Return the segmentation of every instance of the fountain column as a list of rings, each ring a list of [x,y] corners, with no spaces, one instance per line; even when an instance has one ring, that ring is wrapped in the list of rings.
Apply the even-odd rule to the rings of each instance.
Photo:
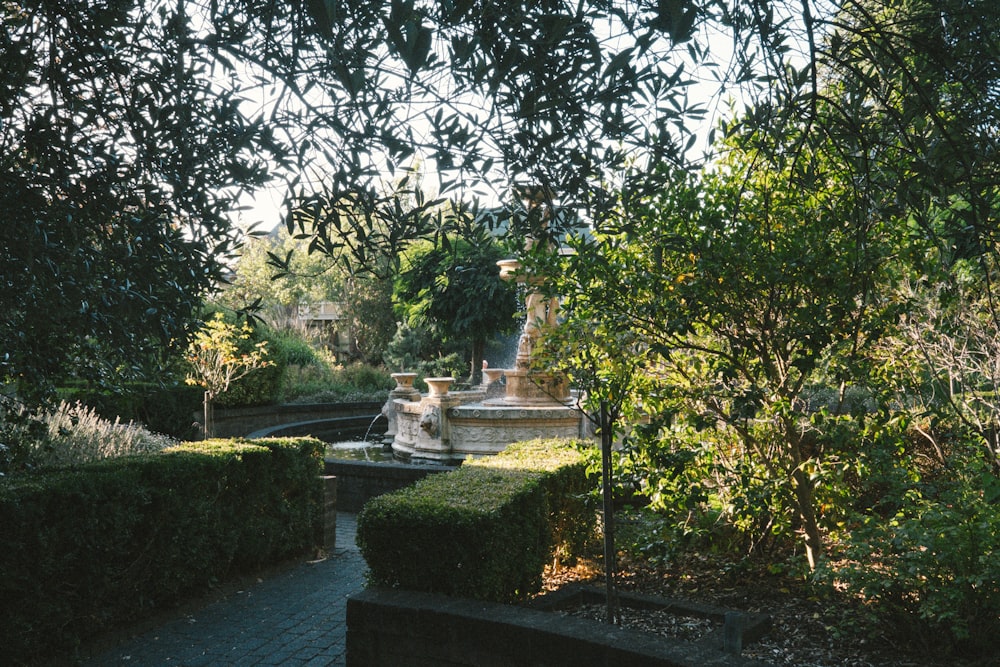
[[[507,389],[503,402],[510,405],[564,405],[569,399],[568,382],[560,376],[531,370],[531,355],[544,326],[555,326],[558,304],[557,299],[544,297],[537,287],[540,283],[540,279],[527,277],[521,270],[521,263],[515,259],[499,260],[500,277],[505,280],[515,280],[519,283],[527,285],[528,293],[526,299],[526,319],[523,331],[519,339],[514,368],[505,370]]]

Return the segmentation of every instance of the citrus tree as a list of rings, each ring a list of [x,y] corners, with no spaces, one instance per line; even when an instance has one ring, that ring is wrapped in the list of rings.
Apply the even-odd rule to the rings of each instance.
[[[853,386],[872,390],[872,351],[909,303],[896,297],[896,284],[915,273],[934,274],[967,253],[988,252],[991,179],[969,167],[968,157],[947,158],[958,147],[992,165],[993,143],[968,131],[968,122],[949,123],[960,107],[987,124],[993,107],[981,83],[989,78],[956,35],[977,31],[972,15],[995,22],[995,11],[967,4],[844,2],[836,14],[806,22],[813,57],[802,67],[775,68],[776,92],[722,126],[716,159],[698,174],[663,166],[659,190],[624,186],[593,221],[594,236],[577,238],[574,256],[538,258],[538,269],[554,277],[553,295],[566,295],[563,311],[569,323],[545,363],[561,363],[596,395],[614,393],[644,410],[660,444],[673,441],[680,449],[723,435],[719,448],[651,456],[642,464],[656,481],[649,491],[659,498],[683,466],[700,460],[702,478],[725,479],[720,506],[762,535],[799,532],[810,568],[816,568],[825,553],[824,529],[844,518],[843,477],[858,459],[859,434],[871,428],[875,417],[847,399]],[[832,388],[832,398],[821,405],[809,397],[818,385]],[[638,359],[639,372],[615,361],[628,356]],[[690,430],[706,436],[679,437]],[[857,421],[844,422],[853,409]]]

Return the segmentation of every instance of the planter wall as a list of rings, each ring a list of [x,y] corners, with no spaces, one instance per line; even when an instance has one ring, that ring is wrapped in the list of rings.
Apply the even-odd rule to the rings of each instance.
[[[513,606],[400,590],[368,589],[347,600],[347,667],[412,667],[432,665],[456,667],[760,667],[764,664],[697,644],[657,637],[598,622]]]
[[[366,417],[369,422],[380,413],[383,404],[379,402],[354,402],[350,403],[288,404],[240,408],[224,408],[216,407],[214,412],[215,420],[216,437],[244,437],[266,429],[287,424],[352,417],[360,419]],[[199,425],[203,420],[203,414],[196,413],[191,416]],[[283,433],[267,435],[286,435]]]

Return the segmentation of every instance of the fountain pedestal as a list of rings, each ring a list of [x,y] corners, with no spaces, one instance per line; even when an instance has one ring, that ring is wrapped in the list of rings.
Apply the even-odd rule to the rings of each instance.
[[[413,386],[417,373],[394,373],[390,375],[396,382],[396,387],[390,391],[389,396],[381,411],[387,420],[387,429],[382,440],[384,446],[391,446],[397,434],[397,421],[394,401],[399,400],[407,402],[419,402],[422,394]]]
[[[565,379],[558,376],[539,373],[521,369],[508,369],[503,372],[506,379],[506,393],[504,397],[497,399],[489,399],[483,403],[494,405],[521,406],[564,406],[570,399],[568,384]]]
[[[454,378],[425,378],[431,392],[416,402],[397,399],[393,401],[397,426],[397,430],[392,445],[394,455],[398,458],[415,463],[424,463],[450,465],[456,462],[452,449],[451,429],[447,414],[449,409],[462,403],[462,396],[450,393],[450,386]],[[482,396],[480,391],[474,395],[478,398]]]
[[[577,438],[586,436],[586,424],[581,412],[570,406],[569,394],[564,379],[507,368],[503,373],[507,381],[507,394],[484,399],[484,391],[452,392],[434,379],[427,379],[432,392],[416,401],[399,398],[391,400],[396,428],[392,446],[395,457],[409,462],[442,465],[455,465],[469,457],[497,454],[512,443],[530,439],[556,437]],[[500,389],[504,387],[498,383],[490,386]]]

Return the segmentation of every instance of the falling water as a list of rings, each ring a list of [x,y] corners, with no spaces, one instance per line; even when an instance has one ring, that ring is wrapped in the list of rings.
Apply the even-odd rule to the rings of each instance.
[[[369,424],[362,438],[331,442],[327,444],[328,451],[334,458],[372,462],[377,462],[389,460],[383,453],[383,448],[369,440],[375,425],[382,415],[376,415]]]
[[[368,427],[362,440],[367,442],[372,429],[376,423],[382,415],[380,414],[374,417],[370,423]]]
[[[489,352],[487,356],[490,358],[490,367],[508,369],[514,367],[520,335],[520,332],[506,336],[495,338],[490,344]]]

